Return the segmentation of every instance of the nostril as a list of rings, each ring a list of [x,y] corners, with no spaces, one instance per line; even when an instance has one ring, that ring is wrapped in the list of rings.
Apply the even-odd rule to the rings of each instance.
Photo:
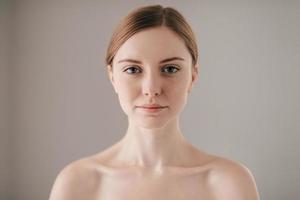
[[[155,96],[158,96],[159,94],[160,93],[155,93]],[[149,95],[149,93],[144,93],[147,95]]]

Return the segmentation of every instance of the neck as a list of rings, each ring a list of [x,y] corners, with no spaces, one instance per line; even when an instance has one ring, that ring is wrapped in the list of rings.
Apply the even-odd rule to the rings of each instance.
[[[118,155],[119,159],[131,165],[138,166],[145,168],[158,169],[164,166],[175,165],[180,162],[180,158],[184,157],[183,153],[186,153],[186,146],[182,145],[187,143],[180,131],[179,126],[178,118],[175,118],[163,127],[152,129],[138,126],[129,120],[129,124],[128,129],[126,134],[120,143],[120,151]]]

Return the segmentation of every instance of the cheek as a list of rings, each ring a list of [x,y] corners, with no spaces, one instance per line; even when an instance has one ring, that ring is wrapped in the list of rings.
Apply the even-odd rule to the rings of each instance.
[[[139,88],[139,84],[138,86],[137,81],[128,79],[122,79],[124,80],[120,80],[120,82],[118,84],[118,88],[119,88],[121,93],[123,93],[123,95],[127,95],[130,96],[136,93],[137,93],[137,92]]]
[[[182,75],[184,76],[177,77],[173,79],[171,79],[165,80],[161,82],[161,86],[164,91],[162,95],[159,100],[163,101],[166,100],[169,104],[174,106],[177,107],[181,107],[181,104],[185,104],[186,98],[188,94],[189,79],[188,78],[186,74]],[[142,83],[136,79],[127,79],[124,77],[118,77],[116,84],[116,86],[118,93],[119,99],[122,107],[124,108],[129,106],[133,106],[130,104],[136,103],[140,103],[138,102],[134,102],[135,100],[140,98],[141,92],[141,85]]]
[[[179,80],[178,80],[172,84],[168,88],[168,99],[171,104],[176,108],[180,110],[182,110],[186,103],[188,94],[188,85],[189,87],[188,79],[183,78]]]
[[[185,76],[180,76],[182,77],[172,80],[173,81],[168,84],[167,92],[168,90],[171,95],[172,93],[172,96],[178,96],[176,97],[184,96],[183,94],[187,93],[189,84],[189,81],[187,77]]]
[[[131,81],[125,80],[120,80],[120,81],[116,83],[116,88],[117,86],[119,100],[122,107],[122,108],[127,110],[128,108],[126,107],[131,106],[132,106],[133,101],[136,97],[138,94],[138,89],[135,84],[130,82]]]
[[[187,94],[187,90],[186,88],[188,87],[179,86],[181,87],[173,88],[174,89],[170,90],[169,97],[170,101],[174,103],[175,104],[181,104],[186,100]]]

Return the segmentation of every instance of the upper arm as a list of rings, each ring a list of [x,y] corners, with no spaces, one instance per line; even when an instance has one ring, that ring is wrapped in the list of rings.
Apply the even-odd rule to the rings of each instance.
[[[95,187],[95,182],[96,178],[95,174],[92,174],[91,171],[87,170],[82,166],[79,164],[72,163],[74,164],[70,164],[63,169],[58,175],[53,185],[49,199],[50,200],[70,200],[89,199],[89,196],[93,194],[93,191]]]
[[[217,199],[228,200],[260,200],[256,184],[253,176],[249,169],[245,166],[239,163],[231,161],[227,161],[226,163],[223,163],[222,167],[220,167],[215,171],[211,177],[211,182],[213,186],[214,193]]]

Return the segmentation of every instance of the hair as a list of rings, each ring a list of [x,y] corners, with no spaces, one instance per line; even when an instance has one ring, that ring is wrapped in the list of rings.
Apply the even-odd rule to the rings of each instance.
[[[163,8],[161,5],[151,5],[137,8],[130,12],[119,24],[114,31],[108,46],[106,54],[106,64],[112,66],[113,61],[114,57],[118,50],[130,37],[139,32],[149,28],[161,27],[162,26],[166,27],[173,31],[182,38],[192,58],[192,63],[194,68],[198,60],[198,49],[196,39],[194,34],[191,28],[183,16],[176,10],[174,8],[168,7]]]

